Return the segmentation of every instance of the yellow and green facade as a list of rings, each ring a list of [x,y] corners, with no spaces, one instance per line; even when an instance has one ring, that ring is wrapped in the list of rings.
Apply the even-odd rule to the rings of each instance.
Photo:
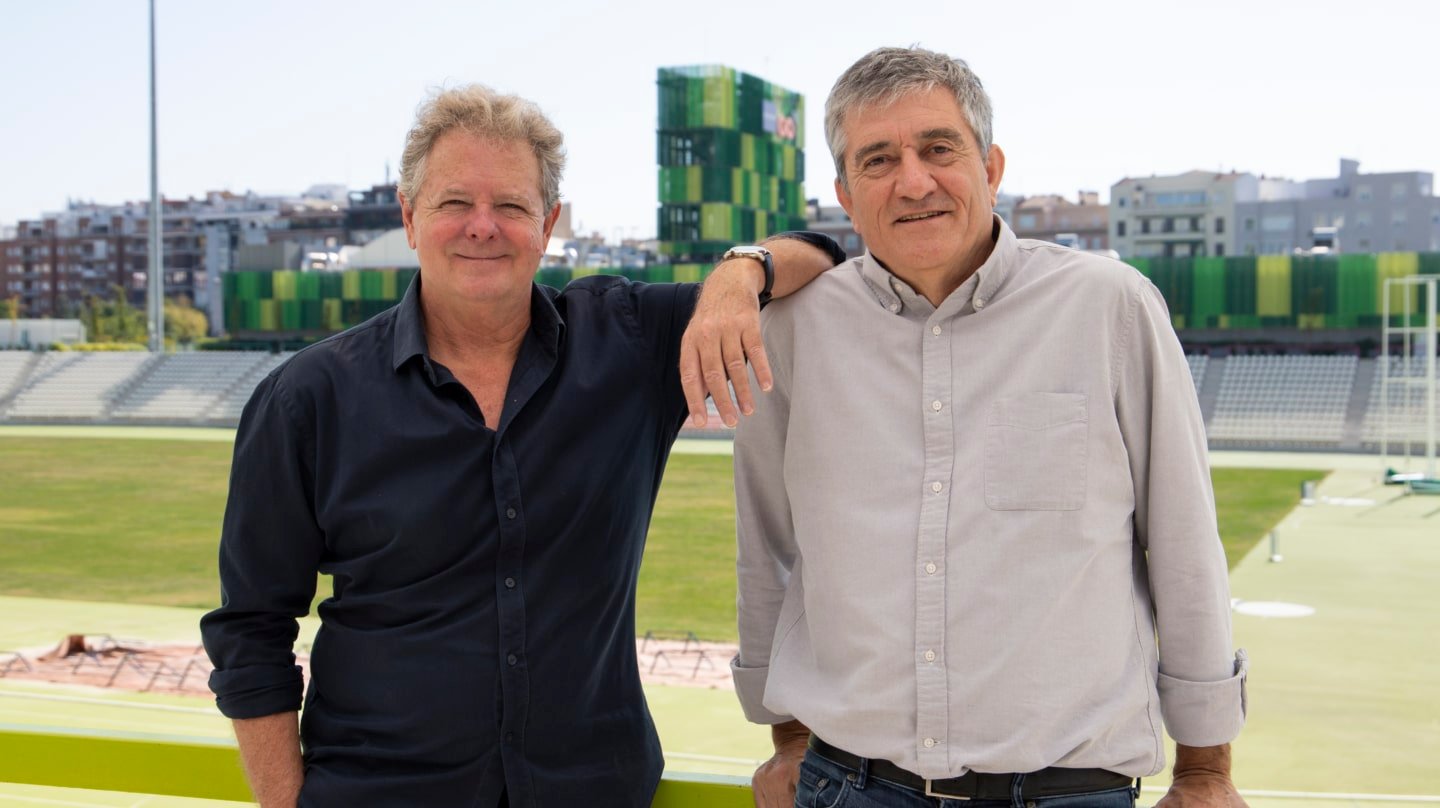
[[[1380,328],[1385,279],[1417,275],[1440,276],[1440,253],[1394,252],[1321,256],[1269,256],[1174,258],[1131,258],[1126,261],[1152,280],[1165,296],[1176,330],[1351,330]],[[277,334],[319,336],[354,326],[400,301],[416,269],[331,272],[236,272],[223,275],[226,331],[233,335]],[[646,282],[699,281],[710,268],[709,262],[602,270]],[[1408,295],[1413,325],[1418,325],[1426,304],[1423,287],[1391,289],[1392,326],[1399,326]],[[536,282],[559,288],[573,279],[602,271],[587,268],[542,268]]]
[[[660,255],[686,276],[702,273],[732,245],[758,242],[773,233],[805,227],[804,160],[805,105],[802,95],[752,75],[721,65],[659,68],[657,77],[658,99],[657,149],[659,202],[657,228]]]
[[[1387,253],[1314,256],[1275,255],[1271,256],[1170,258],[1131,258],[1126,261],[1152,280],[1166,298],[1176,330],[1199,329],[1237,330],[1270,329],[1310,331],[1332,329],[1379,329],[1382,325],[1385,280],[1416,275],[1440,276],[1440,253],[1391,252]],[[1391,326],[1402,326],[1407,303],[1413,325],[1421,325],[1426,303],[1423,288],[1412,286],[1390,289]]]

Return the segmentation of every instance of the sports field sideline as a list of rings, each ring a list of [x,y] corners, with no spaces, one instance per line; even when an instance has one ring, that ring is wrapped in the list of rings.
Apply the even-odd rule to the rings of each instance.
[[[1252,660],[1249,725],[1236,744],[1236,780],[1254,808],[1289,806],[1373,806],[1440,803],[1440,642],[1440,598],[1433,583],[1440,568],[1440,498],[1400,497],[1397,489],[1379,485],[1380,460],[1366,456],[1216,453],[1211,460],[1217,466],[1334,469],[1319,487],[1317,505],[1297,508],[1278,526],[1282,563],[1270,563],[1270,545],[1262,541],[1232,572],[1232,589],[1241,609],[1235,616],[1236,643],[1249,649]],[[193,738],[228,739],[227,723],[203,700],[0,681],[0,725],[126,730]],[[732,695],[726,692],[656,687],[647,690],[672,769],[743,775],[768,751],[767,733],[744,722]],[[139,639],[194,641],[199,610],[0,597],[0,650],[52,644],[60,634],[83,629]],[[0,806],[195,806],[232,804],[0,784]],[[0,428],[0,435],[100,437],[95,427]],[[1271,601],[1314,608],[1310,617],[1257,617],[1244,611]],[[728,441],[683,441],[676,451],[727,452]],[[163,437],[227,441],[227,430],[186,430]],[[1155,799],[1164,777],[1147,780],[1143,803]],[[124,437],[156,436],[149,430],[122,429]]]

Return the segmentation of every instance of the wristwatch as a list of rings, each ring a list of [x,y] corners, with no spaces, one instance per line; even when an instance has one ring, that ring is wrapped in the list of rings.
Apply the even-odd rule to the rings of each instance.
[[[733,258],[747,258],[759,261],[763,267],[764,275],[764,285],[762,290],[759,294],[759,302],[762,307],[771,300],[774,277],[773,257],[770,251],[765,247],[754,245],[746,245],[733,247],[726,251],[722,257],[722,261],[729,260]]]

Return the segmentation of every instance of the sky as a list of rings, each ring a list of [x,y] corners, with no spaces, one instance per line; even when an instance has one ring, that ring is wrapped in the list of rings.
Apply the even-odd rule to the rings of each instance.
[[[750,2],[478,2],[474,0],[243,0],[157,0],[159,183],[165,197],[199,196],[210,190],[292,195],[319,183],[365,188],[395,178],[404,137],[418,105],[432,89],[479,81],[537,102],[565,133],[569,162],[561,188],[577,228],[612,239],[654,236],[656,205],[656,69],[660,66],[721,63],[752,73],[806,95],[806,195],[834,205],[833,166],[823,138],[823,105],[833,81],[847,66],[874,47],[917,44],[966,59],[993,96],[995,140],[1008,156],[1002,192],[1012,194],[1102,192],[1122,178],[1203,169],[1306,179],[1336,176],[1340,157],[1359,159],[1362,171],[1440,171],[1440,65],[1433,57],[1440,5],[1429,0],[1181,2],[1165,0],[1000,3]],[[6,0],[0,26],[0,227],[62,209],[70,199],[111,203],[149,198],[148,0]]]

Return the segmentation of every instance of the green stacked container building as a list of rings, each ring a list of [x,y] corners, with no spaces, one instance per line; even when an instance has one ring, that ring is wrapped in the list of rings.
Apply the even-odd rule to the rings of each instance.
[[[732,245],[759,242],[772,233],[805,228],[806,199],[803,188],[804,96],[751,75],[721,65],[660,68],[657,75],[658,103],[657,155],[659,167],[658,241],[660,255],[674,266],[674,280],[695,280]]]

